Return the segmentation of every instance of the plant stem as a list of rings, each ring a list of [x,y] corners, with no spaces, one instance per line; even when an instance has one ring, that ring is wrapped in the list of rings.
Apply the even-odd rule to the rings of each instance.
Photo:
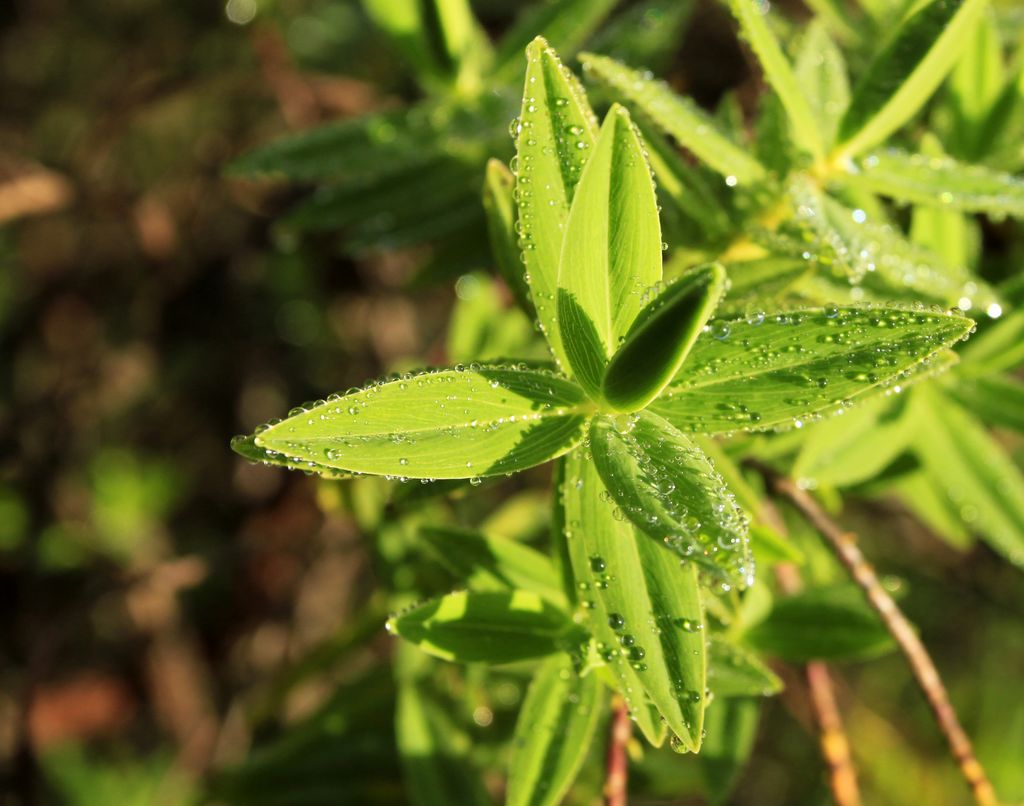
[[[604,790],[605,806],[627,806],[628,774],[628,754],[627,747],[631,737],[632,725],[627,705],[622,698],[617,697],[613,702],[613,712],[610,730],[609,744],[606,760],[606,778]]]
[[[858,806],[861,802],[855,766],[837,702],[832,677],[826,664],[821,661],[810,661],[804,667],[804,675],[807,685],[811,709],[818,732],[818,738],[822,756],[828,768],[830,789],[836,806]],[[783,563],[775,566],[775,576],[780,589],[787,595],[796,595],[804,586],[798,568],[790,563]],[[760,517],[779,534],[785,536],[787,531],[785,524],[770,498],[762,502]]]
[[[880,583],[872,567],[858,547],[855,534],[843,530],[834,523],[814,499],[791,480],[758,461],[749,463],[763,475],[771,490],[791,503],[803,518],[817,530],[861,589],[903,652],[959,767],[971,790],[978,806],[995,806],[998,802],[985,770],[975,756],[972,745],[961,725],[933,661],[910,623]]]

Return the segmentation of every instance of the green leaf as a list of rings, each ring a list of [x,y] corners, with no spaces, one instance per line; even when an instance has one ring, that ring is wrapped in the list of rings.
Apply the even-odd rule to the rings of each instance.
[[[702,610],[695,567],[682,567],[671,552],[614,515],[610,497],[593,462],[577,450],[566,459],[566,474],[562,490],[565,522],[565,537],[582,604],[600,653],[611,668],[641,730],[654,744],[660,744],[658,721],[640,700],[644,693],[684,746],[695,751],[700,747],[704,705],[705,667]]]
[[[932,479],[940,484],[943,492],[967,527],[978,534],[994,549],[1018,567],[1024,567],[1024,475],[982,425],[970,413],[936,390],[923,388],[914,391],[912,415],[919,429],[913,447]]]
[[[686,364],[651,409],[682,431],[716,433],[763,429],[785,425],[800,427],[817,415],[836,411],[851,401],[897,387],[904,373],[921,370],[920,364],[967,335],[974,323],[961,316],[912,309],[828,306],[822,308],[715,322],[696,343]]]
[[[883,141],[908,121],[925,103],[949,71],[967,42],[966,34],[970,31],[986,4],[986,0],[928,0],[917,5],[914,11],[902,24],[888,43],[873,60],[854,89],[852,99],[839,127],[840,154],[847,156],[855,155]]]
[[[233,451],[251,462],[267,465],[275,465],[289,469],[300,470],[308,472],[313,471],[327,479],[339,480],[351,478],[351,473],[326,466],[313,461],[298,459],[292,459],[282,455],[276,451],[257,446],[255,435],[239,435],[232,438],[230,445]]]
[[[451,719],[419,684],[404,683],[399,686],[395,722],[395,735],[407,783],[407,794],[416,806],[440,806],[454,803],[484,806],[489,800],[479,778],[473,771],[469,760],[470,742],[465,733],[452,723]]]
[[[578,181],[594,145],[596,134],[596,122],[585,95],[576,78],[562,65],[554,51],[540,38],[536,38],[527,49],[527,69],[521,114],[513,129],[516,135],[517,194],[521,241],[528,280],[539,323],[556,360],[567,373],[570,368],[558,321],[557,299],[559,265],[567,219]]]
[[[697,6],[696,0],[641,0],[622,9],[600,30],[588,44],[588,49],[627,63],[643,64],[653,71],[659,72],[670,66],[670,62],[677,53],[686,28]]]
[[[757,697],[771,696],[783,691],[783,681],[752,653],[720,636],[711,636],[708,669],[708,687],[714,696],[723,698],[752,696]]]
[[[749,646],[785,661],[800,663],[816,659],[835,661],[875,657],[892,649],[895,644],[876,614],[866,604],[859,589],[850,587],[808,589],[796,595],[776,600],[770,615],[744,633],[742,640]]]
[[[720,316],[726,312],[741,313],[750,313],[783,296],[809,274],[812,268],[810,262],[800,257],[785,257],[773,256],[760,259],[732,263],[728,266],[730,285],[718,310]]]
[[[726,272],[719,263],[694,270],[670,285],[640,311],[621,344],[610,360],[602,385],[602,398],[616,411],[635,411],[643,408],[655,398],[677,373],[701,331],[716,308],[726,286]]]
[[[498,271],[510,288],[521,308],[533,319],[537,316],[530,295],[515,231],[515,220],[516,204],[513,193],[515,178],[505,164],[492,158],[487,163],[483,193],[483,204],[487,221],[487,228],[493,255]]]
[[[713,170],[732,179],[732,184],[745,184],[759,181],[767,175],[764,167],[745,150],[720,132],[713,120],[690,99],[678,96],[664,82],[656,81],[611,59],[594,54],[584,53],[579,56],[587,75],[602,82],[623,99]]]
[[[581,390],[553,373],[524,367],[472,365],[468,368],[424,372],[381,383],[307,407],[298,407],[286,420],[257,431],[254,441],[270,460],[288,465],[304,461],[317,473],[323,466],[343,471],[411,478],[477,478],[508,473],[550,460],[569,450],[581,437],[587,409]]]
[[[960,516],[959,510],[952,505],[943,491],[944,484],[940,480],[932,479],[930,472],[918,471],[905,474],[895,479],[886,489],[886,493],[894,492],[911,513],[934,534],[956,549],[967,550],[974,542],[972,535],[968,532]]]
[[[975,219],[955,210],[930,205],[915,205],[911,213],[910,241],[936,255],[941,255],[944,263],[950,266],[963,267],[976,265],[981,243],[980,227]],[[928,133],[920,140],[921,153],[929,157],[944,157],[945,153],[937,137]],[[966,281],[968,276],[965,270],[961,277]]]
[[[870,155],[859,161],[847,181],[864,189],[905,202],[975,213],[985,213],[997,216],[1024,216],[1024,181],[1009,174],[1001,173],[976,165],[966,165],[948,157],[930,157],[891,149]]]
[[[1024,435],[1024,381],[1012,376],[991,375],[959,379],[955,385],[950,385],[948,391],[967,410],[972,412],[981,420],[987,424],[1011,429]]]
[[[538,342],[530,319],[519,309],[507,307],[506,296],[491,277],[483,274],[464,274],[455,283],[456,301],[451,313],[446,341],[447,355],[452,362],[496,361],[507,360],[507,356],[532,356],[539,359],[547,358],[547,352]]]
[[[538,35],[542,36],[554,51],[562,54],[566,59],[570,58],[596,29],[616,4],[617,0],[551,0],[530,5],[516,20],[497,45],[492,80],[503,83],[519,82],[523,74],[522,52]]]
[[[755,523],[750,526],[749,535],[752,551],[758,567],[772,566],[782,563],[791,563],[797,565],[802,565],[806,563],[806,555],[790,540],[777,534],[774,530],[760,523]]]
[[[523,589],[539,594],[555,605],[564,607],[566,603],[559,575],[546,555],[511,539],[449,527],[420,527],[419,536],[431,550],[439,562],[447,568],[472,591],[485,591]]]
[[[536,593],[522,590],[479,592],[459,591],[413,607],[389,619],[387,627],[390,632],[415,644],[423,651],[441,659],[463,663],[482,662],[492,664],[508,663],[563,652],[578,655],[586,637],[584,632],[561,610]]]
[[[662,542],[691,563],[742,588],[752,583],[754,572],[746,536],[747,522],[721,477],[701,450],[691,439],[650,411],[634,415],[621,415],[617,418],[597,417],[591,423],[590,441],[594,462],[618,508],[613,514],[619,518],[627,518],[658,543]]]
[[[561,802],[572,784],[588,752],[603,710],[601,701],[602,687],[596,674],[577,676],[566,656],[557,656],[548,660],[538,669],[521,708],[515,729],[506,796],[506,806],[553,806]]]
[[[1018,309],[1003,317],[1001,308],[998,312],[1001,318],[984,329],[967,344],[962,352],[963,361],[962,370],[965,374],[976,375],[1012,370],[1024,362],[1024,309]],[[996,310],[990,307],[989,316],[995,315]]]
[[[753,750],[760,716],[760,703],[758,699],[748,698],[730,698],[717,703],[708,710],[705,722],[707,734],[701,753],[696,759],[708,792],[710,803],[714,806],[721,806],[728,803],[735,782]]]
[[[800,147],[810,153],[816,161],[824,157],[824,144],[819,124],[791,66],[766,19],[767,6],[752,0],[730,0],[730,6],[745,38],[757,56],[768,82],[777,93],[790,121],[792,135]]]
[[[984,154],[978,147],[987,137],[983,129],[989,125],[992,112],[1002,93],[1006,80],[998,20],[994,11],[990,8],[979,16],[973,30],[966,34],[968,43],[949,76],[948,87],[950,101],[954,114],[954,131],[957,147],[954,153],[974,160]]]
[[[834,143],[840,120],[850,101],[850,90],[846,64],[841,52],[830,36],[824,22],[819,19],[813,19],[806,29],[795,64],[795,77],[804,91],[808,105],[816,121],[824,144],[829,147]]]
[[[558,273],[558,325],[569,365],[583,388],[593,399],[600,399],[601,385],[608,360],[626,335],[642,306],[642,295],[662,278],[661,233],[654,187],[640,138],[624,108],[613,105],[602,127],[594,153],[584,169],[568,217]]]
[[[808,487],[820,485],[843,487],[857,484],[870,479],[883,470],[909,447],[914,433],[913,423],[905,417],[904,400],[879,397],[870,400],[844,414],[813,425],[807,429],[807,437],[792,470],[792,476]]]

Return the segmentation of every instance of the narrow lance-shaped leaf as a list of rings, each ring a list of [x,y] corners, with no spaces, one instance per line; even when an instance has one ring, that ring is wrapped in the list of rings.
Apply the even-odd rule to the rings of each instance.
[[[711,636],[708,669],[708,688],[716,698],[747,697],[758,697],[771,696],[783,690],[783,684],[779,677],[750,651],[719,636]]]
[[[732,184],[745,184],[763,179],[766,174],[764,167],[746,151],[719,131],[714,121],[690,99],[678,96],[665,84],[606,57],[585,53],[579,57],[588,75],[602,82],[659,128],[700,159],[703,163],[731,180]]]
[[[393,617],[387,623],[388,631],[413,643],[427,653],[446,660],[464,663],[480,662],[500,664],[540,657],[558,652],[567,652],[579,658],[587,635],[561,610],[537,594],[525,590],[499,592],[456,592],[416,606]]]
[[[834,142],[840,120],[850,101],[850,89],[846,66],[842,53],[829,35],[824,22],[815,18],[807,27],[795,65],[795,75],[804,91],[809,106],[817,122],[822,139],[826,146],[831,146]]]
[[[968,43],[952,70],[947,84],[951,105],[955,115],[954,133],[956,142],[955,154],[968,159],[976,159],[984,154],[977,147],[988,136],[983,130],[990,121],[990,116],[1005,86],[1006,81],[998,19],[993,9],[988,8],[978,19],[972,31],[965,33]]]
[[[468,738],[421,686],[411,682],[404,682],[399,686],[395,719],[395,736],[407,780],[409,800],[417,806],[440,806],[453,803],[481,806],[489,802],[485,789],[469,761],[470,742]]]
[[[645,736],[657,746],[662,740],[660,715],[682,746],[695,751],[700,747],[704,704],[705,671],[703,617],[695,567],[681,568],[677,558],[655,541],[637,531],[630,522],[615,517],[614,507],[593,462],[579,450],[566,457],[566,473],[562,492],[565,511],[565,537],[581,600],[601,655],[611,667],[632,714]],[[657,710],[652,714],[644,695]]]
[[[521,113],[513,128],[517,148],[516,165],[517,177],[518,223],[527,277],[539,323],[555,358],[565,372],[570,371],[559,326],[556,296],[560,258],[566,221],[577,183],[593,147],[597,128],[593,113],[577,80],[561,63],[555,53],[542,38],[536,38],[527,49],[527,69]]]
[[[747,540],[747,521],[720,476],[696,444],[663,419],[647,411],[636,415],[594,418],[591,425],[590,440],[595,464],[605,485],[617,505],[615,517],[628,519],[658,544],[663,543],[689,562],[741,588],[753,583],[754,570]]]
[[[949,157],[936,157],[893,150],[886,150],[866,157],[858,162],[847,178],[850,183],[875,193],[905,202],[968,212],[996,215],[1024,216],[1024,181],[1012,175],[991,170],[980,166],[963,164]]]
[[[565,606],[565,598],[557,571],[546,555],[514,540],[450,527],[427,526],[420,529],[420,537],[432,550],[442,565],[448,568],[470,589],[475,591],[521,589],[533,591],[559,606]]]
[[[720,300],[726,285],[725,271],[719,263],[693,271],[670,285],[641,310],[621,345],[610,361],[602,384],[602,397],[611,408],[620,411],[635,411],[644,407],[659,394],[676,373]]]
[[[785,425],[800,427],[818,415],[834,412],[860,397],[881,392],[896,385],[907,371],[922,371],[918,365],[969,334],[975,323],[963,316],[912,309],[828,306],[767,316],[759,313],[747,318],[717,321],[699,338],[682,369],[651,409],[681,430],[708,434],[748,430],[760,430]]]
[[[854,90],[852,100],[839,126],[840,155],[855,155],[881,142],[908,121],[925,103],[949,71],[967,41],[966,35],[986,4],[986,0],[929,0],[923,4],[918,4],[913,14],[906,19],[889,42],[870,64]]]
[[[515,730],[506,799],[507,806],[551,806],[561,802],[576,776],[587,754],[602,713],[602,685],[594,672],[580,678],[573,670],[568,656],[556,656],[544,662],[538,670],[530,686],[520,711]]]
[[[922,388],[914,392],[912,415],[918,427],[914,448],[932,479],[940,484],[942,491],[967,527],[981,536],[993,548],[1019,567],[1024,567],[1024,475],[979,421],[953,401],[936,390]]]
[[[824,156],[824,144],[819,124],[789,62],[769,26],[764,12],[767,7],[753,0],[730,0],[730,5],[745,37],[761,63],[766,78],[778,95],[790,121],[792,134],[799,145],[817,160]]]
[[[602,127],[594,153],[584,169],[568,216],[558,273],[558,324],[564,349],[573,372],[585,390],[595,399],[600,398],[601,384],[608,361],[626,335],[641,308],[643,294],[662,278],[661,235],[655,190],[639,136],[625,109],[613,104]]]
[[[536,313],[530,295],[515,229],[516,207],[514,196],[515,178],[505,164],[493,158],[487,163],[483,193],[483,204],[486,216],[488,234],[496,266],[521,307],[529,316],[536,318]]]
[[[344,471],[410,478],[475,478],[508,473],[556,458],[580,440],[588,406],[577,386],[550,372],[522,367],[472,365],[468,367],[412,374],[292,411],[287,419],[257,430],[255,442],[269,460],[292,466],[297,461],[307,461],[314,472],[326,467]]]
[[[803,662],[815,659],[840,660],[874,657],[895,647],[892,638],[876,614],[867,605],[858,589],[850,587],[810,589],[776,601],[769,617],[743,634],[744,643],[766,653],[786,661]]]

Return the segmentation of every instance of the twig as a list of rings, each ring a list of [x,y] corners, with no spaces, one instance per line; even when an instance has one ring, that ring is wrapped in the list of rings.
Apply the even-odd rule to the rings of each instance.
[[[821,661],[811,661],[805,665],[803,671],[808,690],[811,709],[817,730],[822,756],[828,768],[830,789],[836,806],[859,806],[861,801],[856,772],[849,743],[838,706],[832,678],[827,665]],[[789,563],[775,565],[775,576],[781,590],[787,595],[796,595],[804,586],[797,566]],[[761,506],[760,517],[780,535],[785,535],[787,530],[784,522],[771,500],[764,500]]]
[[[997,798],[985,771],[975,755],[970,741],[960,724],[934,663],[912,626],[880,583],[873,569],[857,546],[855,534],[844,531],[834,523],[814,499],[792,481],[760,462],[750,461],[750,465],[761,473],[772,490],[790,502],[805,520],[819,532],[865,595],[904,654],[919,686],[924,694],[955,759],[974,796],[975,802],[982,806],[997,806]]]
[[[606,776],[604,795],[606,806],[626,806],[628,785],[628,760],[627,747],[631,737],[632,725],[627,705],[623,699],[617,697],[613,704],[613,712],[610,731],[609,745],[606,760]]]

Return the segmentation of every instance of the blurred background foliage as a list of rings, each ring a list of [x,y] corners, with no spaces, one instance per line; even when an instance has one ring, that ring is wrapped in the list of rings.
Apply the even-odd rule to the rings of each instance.
[[[462,524],[543,546],[549,514],[546,467],[475,489],[452,484],[446,497],[375,478],[340,484],[248,464],[227,450],[227,438],[283,413],[291,402],[417,365],[537,353],[539,341],[493,270],[480,200],[486,157],[511,158],[508,124],[518,109],[525,42],[542,31],[568,61],[582,47],[650,68],[725,121],[750,116],[759,83],[724,8],[704,0],[514,2],[482,0],[431,49],[387,29],[386,0],[230,0],[218,2],[16,0],[0,8],[0,544],[0,803],[404,803],[443,783],[448,803],[488,802],[500,794],[509,736],[531,667],[491,670],[442,664],[392,642],[382,629],[388,610],[452,588],[460,570],[417,531],[422,524]],[[1024,654],[1020,634],[1024,595],[1018,571],[969,539],[970,519],[937,507],[923,523],[893,498],[854,486],[843,510],[935,655],[978,752],[1005,798],[1024,798],[1024,703],[1018,693]],[[699,759],[651,749],[635,761],[631,787],[637,802],[780,804],[828,802],[827,788],[799,677],[778,667],[789,688],[778,698],[712,707],[708,742]],[[901,659],[893,655],[841,667],[839,693],[868,802],[952,804],[962,787]],[[1024,162],[1014,140],[986,149],[959,130],[956,86],[942,91],[931,113],[955,155],[1001,154],[997,167],[1017,173]],[[985,222],[972,235],[1000,245],[981,275],[994,284],[1006,279],[1024,243],[1018,222]],[[293,181],[262,180],[258,146],[295,132],[312,132],[293,151]],[[598,745],[570,796],[573,803],[593,802],[604,778]],[[830,558],[793,522],[811,577],[835,575]],[[997,4],[999,37],[1018,43],[1024,14],[1010,2]],[[346,144],[335,165],[302,148],[326,137]],[[996,436],[1019,463],[1022,443],[1007,427]],[[795,2],[781,4],[797,20],[808,12]]]

